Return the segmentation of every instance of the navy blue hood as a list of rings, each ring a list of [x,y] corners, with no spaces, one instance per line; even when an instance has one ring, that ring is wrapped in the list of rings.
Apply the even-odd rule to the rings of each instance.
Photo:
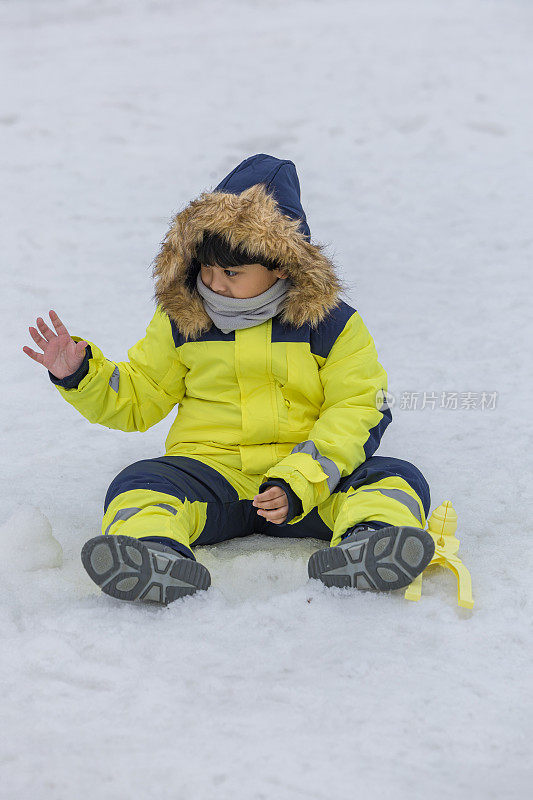
[[[295,165],[291,160],[278,158],[262,153],[248,157],[237,166],[216,186],[215,191],[238,194],[252,186],[259,183],[264,183],[268,193],[273,196],[282,213],[291,218],[300,220],[300,230],[306,239],[310,242],[310,231],[300,199],[300,185]]]

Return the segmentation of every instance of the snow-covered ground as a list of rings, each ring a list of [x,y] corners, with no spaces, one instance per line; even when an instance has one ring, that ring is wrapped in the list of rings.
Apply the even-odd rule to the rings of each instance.
[[[1,109],[2,326],[0,596],[1,798],[75,799],[190,798],[197,800],[324,800],[332,798],[524,798],[531,792],[531,704],[532,448],[527,336],[531,336],[533,7],[529,0],[239,0],[182,2],[138,0],[15,0],[0,4],[3,84]],[[92,339],[115,361],[142,336],[153,311],[151,265],[172,215],[201,191],[211,189],[238,162],[257,151],[295,160],[313,240],[323,242],[351,288],[350,300],[373,334],[396,404],[378,455],[396,455],[420,466],[431,486],[433,508],[451,498],[459,516],[460,554],[473,575],[474,611],[459,609],[452,573],[428,572],[419,604],[407,602],[401,592],[384,595],[329,589],[307,578],[306,561],[319,542],[255,537],[196,550],[212,574],[213,588],[160,609],[120,603],[102,594],[81,567],[82,542],[98,533],[105,489],[128,463],[161,453],[170,418],[140,436],[91,425],[62,400],[43,369],[21,352],[35,318],[55,308],[72,333]],[[440,408],[442,393],[458,392],[458,408]],[[483,409],[482,392],[495,396]]]

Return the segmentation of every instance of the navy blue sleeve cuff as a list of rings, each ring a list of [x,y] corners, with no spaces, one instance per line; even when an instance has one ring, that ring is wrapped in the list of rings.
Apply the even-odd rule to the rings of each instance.
[[[271,486],[277,486],[283,489],[287,494],[289,506],[287,516],[282,524],[287,524],[294,518],[301,515],[303,512],[302,502],[288,483],[281,479],[269,479],[259,487],[258,493],[263,492]]]
[[[85,351],[85,356],[83,361],[75,372],[70,375],[60,379],[55,376],[49,371],[47,372],[52,383],[67,389],[77,388],[82,379],[86,376],[89,370],[89,359],[92,358],[92,353],[91,346],[87,344]]]

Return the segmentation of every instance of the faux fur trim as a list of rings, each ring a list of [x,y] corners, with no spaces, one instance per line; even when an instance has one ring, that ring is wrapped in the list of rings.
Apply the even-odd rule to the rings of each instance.
[[[196,275],[191,274],[197,246],[202,240],[205,230],[223,235],[233,247],[243,245],[260,262],[262,257],[276,259],[287,272],[287,277],[292,283],[279,313],[282,322],[297,327],[307,323],[314,327],[339,303],[342,286],[332,263],[322,252],[323,245],[309,243],[298,229],[299,222],[282,213],[273,196],[268,193],[264,183],[258,183],[238,194],[219,192],[204,192],[175,216],[154,261],[153,276],[156,281],[154,298],[186,339],[194,339],[213,325],[195,285]]]

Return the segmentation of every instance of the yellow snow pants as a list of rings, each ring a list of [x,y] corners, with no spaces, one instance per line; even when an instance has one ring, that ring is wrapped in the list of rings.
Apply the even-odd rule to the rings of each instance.
[[[349,527],[361,522],[375,521],[380,527],[401,525],[424,527],[430,506],[430,490],[426,480],[418,468],[409,462],[394,457],[372,456],[349,475],[342,478],[328,498],[296,523],[275,524],[258,515],[252,501],[264,479],[264,474],[247,474],[242,471],[239,457],[236,453],[232,464],[232,457],[216,460],[209,457],[164,456],[140,460],[128,466],[117,475],[110,485],[105,498],[102,531],[104,535],[122,534],[136,538],[154,537],[172,539],[175,548],[194,559],[191,546],[211,544],[256,533],[281,537],[302,537],[322,539],[335,547]]]

